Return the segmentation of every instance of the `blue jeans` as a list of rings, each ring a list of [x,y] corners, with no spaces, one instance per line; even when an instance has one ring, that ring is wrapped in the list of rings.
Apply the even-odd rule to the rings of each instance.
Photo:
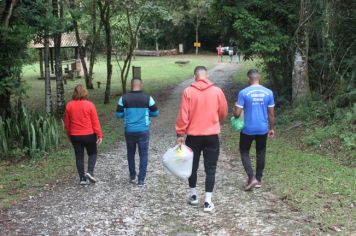
[[[146,176],[147,167],[148,161],[148,157],[149,135],[149,131],[147,131],[143,132],[125,133],[125,137],[127,146],[127,157],[130,175],[131,177],[136,176],[135,161],[136,146],[138,146],[139,156],[140,156],[139,171],[138,180],[140,181],[144,181]]]

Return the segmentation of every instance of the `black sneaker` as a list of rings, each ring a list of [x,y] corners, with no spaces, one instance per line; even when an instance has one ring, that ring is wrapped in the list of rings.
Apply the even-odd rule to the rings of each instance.
[[[188,203],[191,205],[196,206],[199,202],[196,195],[191,195],[188,200]]]
[[[92,183],[96,183],[97,181],[92,174],[88,173],[85,174],[87,175],[85,175],[87,179],[90,179],[88,180]]]
[[[205,202],[204,205],[204,212],[210,212],[215,208],[213,203],[211,202],[212,203]]]

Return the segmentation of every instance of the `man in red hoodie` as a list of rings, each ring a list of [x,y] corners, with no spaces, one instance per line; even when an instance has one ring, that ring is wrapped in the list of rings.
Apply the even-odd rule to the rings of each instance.
[[[199,66],[194,69],[195,82],[188,87],[183,92],[182,99],[178,116],[176,122],[177,143],[182,144],[186,143],[194,152],[192,175],[189,179],[190,192],[189,203],[192,205],[197,205],[198,201],[196,188],[197,178],[197,173],[201,152],[203,152],[205,173],[206,173],[205,188],[205,196],[204,211],[209,212],[214,209],[214,205],[211,200],[213,190],[215,182],[215,175],[219,152],[219,143],[220,123],[226,118],[228,111],[226,98],[222,90],[214,85],[208,78],[208,73],[206,67]],[[185,135],[187,135],[185,140]]]

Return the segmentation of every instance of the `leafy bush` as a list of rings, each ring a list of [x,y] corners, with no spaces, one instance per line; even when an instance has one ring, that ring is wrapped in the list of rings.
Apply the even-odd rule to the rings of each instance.
[[[33,157],[42,152],[47,152],[56,148],[58,148],[61,134],[60,126],[55,118],[51,116],[43,116],[27,112],[25,108],[22,107],[18,113],[13,113],[11,117],[6,119],[0,118],[0,158],[6,158],[16,156],[26,156]]]
[[[344,145],[347,149],[353,151],[351,150],[356,150],[356,134],[353,132],[346,132],[348,133],[344,133],[340,135],[340,137]]]
[[[336,138],[337,138],[339,133],[341,132],[339,128],[340,127],[334,126],[336,125],[332,125],[330,126],[326,126],[322,128],[317,129],[312,132],[308,135],[303,138],[302,139],[303,143],[305,143],[310,146],[318,146],[323,142],[329,139]]]

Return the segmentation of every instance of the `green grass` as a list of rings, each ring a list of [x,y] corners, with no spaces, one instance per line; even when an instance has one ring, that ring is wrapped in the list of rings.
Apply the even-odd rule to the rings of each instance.
[[[151,57],[136,57],[136,60],[132,60],[132,66],[141,66],[141,75],[144,82],[145,90],[152,93],[159,91],[177,83],[193,75],[193,70],[196,65],[204,65],[210,67],[215,63],[217,57],[204,55],[205,56],[193,56],[185,55],[183,56]],[[39,74],[39,64],[26,65],[23,70],[23,80],[28,88],[26,104],[36,109],[44,110],[44,80],[38,80]],[[94,82],[95,89],[90,91],[90,99],[98,104],[104,102],[104,94],[106,82],[106,61],[100,56],[94,68]],[[121,93],[122,89],[116,61],[113,61],[113,73],[111,87],[111,94],[114,97]],[[68,80],[68,84],[65,87],[65,96],[68,100],[72,93],[74,87],[78,84],[84,84],[84,79],[78,79],[73,81]],[[181,67],[174,62],[179,60],[187,60],[191,62]],[[52,99],[55,100],[55,81],[52,79]],[[97,90],[97,82],[101,82],[101,88]],[[130,71],[128,82],[132,76]]]
[[[5,207],[9,207],[24,197],[48,183],[52,183],[60,177],[72,176],[76,172],[73,152],[71,146],[66,140],[63,131],[62,147],[58,150],[48,154],[44,157],[33,160],[26,160],[18,162],[4,161],[0,163],[0,208]],[[169,87],[173,86],[186,79],[192,76],[194,67],[198,65],[203,65],[208,67],[212,67],[216,61],[216,56],[195,56],[186,55],[182,56],[158,57],[137,57],[132,64],[141,67],[145,90],[152,94],[156,94]],[[118,77],[117,66],[115,62],[113,62],[114,71],[112,79],[111,96],[110,104],[103,105],[104,98],[106,75],[106,64],[104,59],[100,58],[96,64],[94,69],[95,73],[94,78],[95,89],[90,91],[90,99],[96,104],[104,135],[104,140],[98,151],[102,153],[114,149],[117,141],[123,139],[123,128],[122,121],[117,121],[114,114],[117,101],[121,92],[120,78]],[[44,113],[44,80],[38,80],[39,74],[39,64],[28,65],[23,68],[23,81],[25,81],[27,89],[27,95],[24,102],[27,107],[40,113]],[[84,79],[78,79],[73,81],[69,81],[65,88],[65,93],[66,101],[70,99],[74,87],[79,83],[84,84]],[[191,62],[183,66],[180,66],[174,63],[176,60],[188,60]],[[52,98],[55,102],[55,81],[52,79]],[[96,81],[102,82],[101,88],[97,90]]]
[[[321,229],[332,232],[332,229],[340,228],[343,232],[355,232],[355,226],[356,212],[354,206],[356,203],[356,172],[354,168],[338,164],[333,157],[317,154],[313,152],[304,150],[290,142],[291,135],[289,136],[280,135],[285,127],[277,127],[277,138],[268,141],[267,152],[266,166],[264,178],[264,182],[267,188],[271,188],[280,198],[285,200],[293,209],[298,210],[311,217],[311,221],[319,223]],[[239,136],[229,126],[225,126],[224,133],[224,138],[227,148],[234,153],[239,153],[238,148]],[[246,62],[243,67],[236,76],[236,81],[239,85],[246,84],[246,73],[248,69],[256,66],[254,62]],[[326,136],[319,130],[314,134],[322,139]],[[254,146],[251,151],[252,162],[255,163]],[[334,132],[334,127],[330,125],[329,132]],[[278,112],[276,119],[278,119]]]

